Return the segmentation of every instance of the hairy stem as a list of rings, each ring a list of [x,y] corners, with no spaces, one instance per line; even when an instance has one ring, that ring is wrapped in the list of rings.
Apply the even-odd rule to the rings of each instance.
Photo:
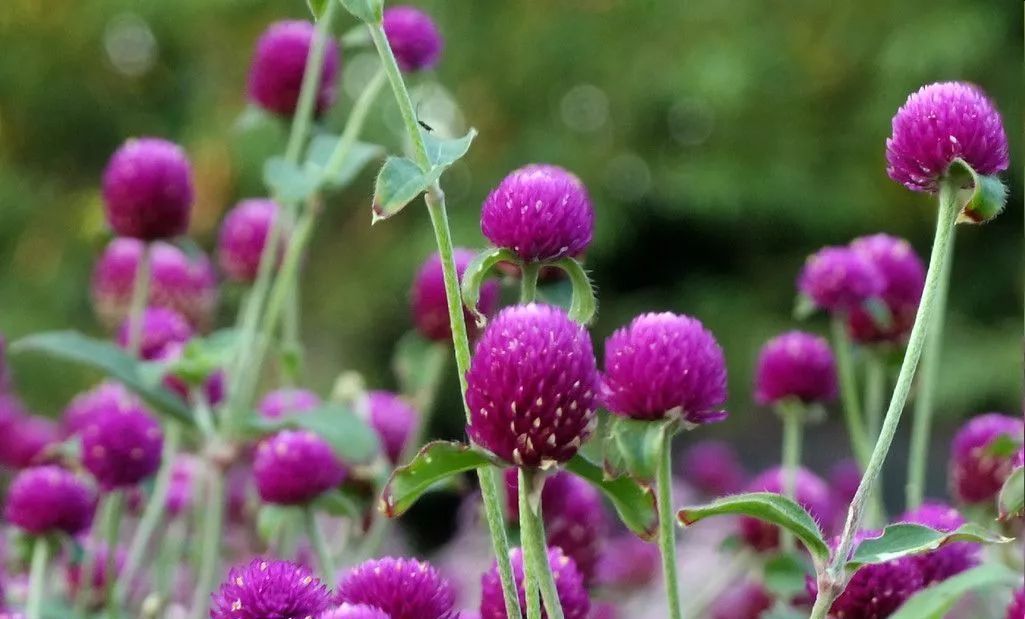
[[[496,467],[485,466],[477,469],[485,514],[492,540],[493,550],[496,556],[500,579],[503,585],[503,595],[508,617],[522,617],[513,573],[509,556],[509,546],[502,507],[500,491],[503,491],[499,477],[501,473]]]
[[[536,297],[538,279],[540,270],[540,264],[536,262],[525,262],[521,268],[521,288],[520,303],[530,303],[534,301]]]
[[[668,607],[667,618],[672,619],[681,619],[682,615],[677,568],[677,560],[675,530],[675,518],[673,502],[671,465],[671,445],[673,433],[669,427],[665,427],[662,433],[658,456],[658,468],[656,474],[656,496],[659,519],[658,538]]]
[[[26,619],[42,619],[42,604],[44,591],[46,587],[46,573],[49,541],[43,536],[36,536],[33,541],[28,588],[25,611]]]
[[[785,403],[780,405],[780,414],[783,426],[782,462],[784,479],[783,487],[785,496],[796,501],[796,488],[797,472],[800,465],[804,424],[804,417],[803,405],[799,403]],[[781,540],[783,552],[791,552],[794,548],[794,537],[789,531],[783,530]]]
[[[328,2],[324,13],[316,23],[313,42],[308,53],[299,96],[285,152],[285,159],[291,162],[297,162],[303,145],[308,135],[321,80],[321,76],[329,34],[337,6],[336,2]]]
[[[883,359],[875,351],[868,351],[866,363],[865,386],[865,405],[867,420],[867,438],[871,441],[876,441],[879,435],[885,403],[887,382],[886,377],[886,367]],[[873,506],[870,521],[873,526],[885,524],[884,495],[884,479],[880,476],[870,499]]]
[[[849,337],[846,330],[846,317],[839,313],[833,315],[831,324],[833,344],[837,362],[841,394],[847,430],[855,457],[862,471],[866,468],[870,455],[869,447],[857,389],[852,350]]]
[[[216,585],[216,582],[221,545],[221,535],[223,523],[224,493],[223,472],[209,464],[206,471],[207,492],[206,507],[201,525],[200,558],[193,598],[189,615],[191,619],[203,619],[207,615],[210,595]]]
[[[548,550],[542,515],[540,496],[543,485],[543,479],[520,467],[519,472],[519,493],[520,507],[519,511],[524,558],[525,588],[527,580],[527,574],[531,574],[540,591],[547,617],[551,619],[563,619],[564,615],[548,556]]]
[[[541,604],[538,580],[538,570],[534,554],[536,545],[533,539],[534,529],[529,521],[531,512],[529,497],[530,489],[528,485],[528,477],[524,469],[518,469],[518,510],[520,519],[521,545],[524,575],[523,580],[523,587],[525,598],[526,619],[541,619]]]

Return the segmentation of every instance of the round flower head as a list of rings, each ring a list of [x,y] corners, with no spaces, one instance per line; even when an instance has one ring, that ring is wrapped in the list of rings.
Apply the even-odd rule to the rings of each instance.
[[[851,457],[838,462],[831,467],[828,477],[828,482],[835,498],[835,505],[845,505],[851,502],[861,481],[861,470],[857,462]]]
[[[24,469],[14,479],[8,488],[4,512],[4,520],[32,534],[40,535],[60,531],[73,536],[85,530],[91,525],[96,505],[96,491],[87,479],[58,466],[49,465]]]
[[[442,266],[439,255],[435,252],[422,265],[415,279],[411,294],[411,305],[413,321],[420,334],[429,340],[438,341],[451,341],[451,332]],[[481,286],[476,310],[486,316],[492,315],[498,306],[499,286],[497,281],[489,280]],[[456,248],[453,255],[458,277],[461,280],[466,269],[475,256],[473,251],[462,248]],[[464,318],[470,339],[475,339],[478,334],[476,319],[472,312],[464,306]]]
[[[726,412],[720,409],[726,398],[726,370],[723,352],[712,334],[697,320],[689,316],[665,312],[644,314],[637,317],[627,326],[616,331],[605,341],[604,404],[613,413],[638,419],[653,420],[663,418],[672,411],[679,410],[686,421],[696,424],[718,421],[726,418]]]
[[[343,577],[336,590],[335,598],[337,603],[363,604],[378,608],[383,611],[392,619],[454,619],[455,592],[451,584],[430,564],[409,558],[384,557],[369,560],[352,569]]]
[[[210,619],[305,619],[315,617],[329,607],[330,595],[326,587],[307,568],[291,562],[257,558],[246,565],[233,567],[225,580],[214,594],[210,614]]]
[[[249,283],[256,278],[267,238],[277,216],[278,206],[274,201],[267,199],[248,199],[240,202],[226,215],[220,229],[217,252],[219,265],[224,273],[232,280]],[[280,260],[283,252],[279,250],[277,260]]]
[[[590,198],[582,182],[573,174],[557,166],[545,164],[531,164],[513,171],[488,195],[483,204],[481,218],[481,231],[495,246],[511,250],[525,261],[548,261],[576,255],[584,251],[591,242],[594,224],[594,214]]]
[[[989,501],[995,497],[1014,467],[1015,453],[1001,453],[1000,446],[1001,439],[1021,443],[1025,432],[1022,419],[996,413],[990,413],[977,416],[970,420],[958,431],[952,442],[949,479],[953,496],[962,503],[977,503]]]
[[[391,619],[389,615],[383,611],[375,607],[363,604],[351,605],[353,604],[341,604],[341,605],[322,612],[316,619]]]
[[[895,181],[914,191],[937,192],[939,179],[945,176],[950,165],[957,158],[963,159],[980,175],[992,175],[1006,170],[1009,164],[1008,144],[1000,114],[980,88],[971,84],[954,82],[928,84],[911,95],[892,119],[892,135],[886,142],[887,173]]]
[[[851,242],[850,248],[867,258],[876,268],[882,279],[882,287],[879,297],[889,311],[892,323],[888,326],[879,325],[863,307],[852,307],[848,316],[848,330],[855,341],[866,343],[902,341],[908,335],[914,323],[915,316],[924,286],[925,270],[923,263],[910,244],[906,240],[884,234],[876,234],[858,238]]]
[[[585,329],[570,319],[562,309],[533,303],[505,308],[492,320],[479,340],[468,372],[466,400],[471,413],[467,431],[473,441],[508,462],[527,467],[543,467],[571,459],[593,430],[599,377],[590,339]]]
[[[442,37],[431,17],[422,11],[410,6],[393,6],[384,11],[382,26],[400,68],[406,72],[413,72],[432,68],[439,60],[443,45]]]
[[[113,155],[108,163],[103,176],[103,195],[108,223],[117,235],[149,241],[178,236],[187,232],[194,194],[191,166],[184,152],[178,145],[159,138],[128,139]]]
[[[643,540],[631,533],[624,533],[607,541],[596,568],[595,581],[603,587],[610,587],[630,591],[647,586],[657,578],[660,572],[660,553],[657,545]]]
[[[176,455],[172,464],[170,481],[165,502],[165,507],[169,515],[175,516],[183,513],[190,508],[196,498],[195,485],[202,469],[201,463],[197,457],[186,453]]]
[[[170,308],[185,316],[196,329],[206,329],[212,322],[218,295],[216,278],[212,265],[204,255],[189,256],[173,245],[157,241],[150,246],[150,266],[151,272],[147,305]],[[102,322],[112,328],[119,326],[127,317],[134,288],[136,272],[145,246],[138,239],[118,238],[110,242],[94,268],[92,276],[92,298],[95,311]]]
[[[828,343],[824,338],[800,331],[790,331],[772,339],[762,348],[758,361],[755,380],[755,398],[760,405],[773,405],[787,399],[796,399],[805,403],[826,402],[836,398],[837,382],[835,361]]]
[[[284,388],[268,392],[259,403],[258,410],[265,417],[269,419],[276,419],[293,414],[307,412],[320,406],[322,402],[317,394],[309,390],[293,388]]]
[[[732,446],[723,441],[705,440],[690,447],[684,455],[679,469],[686,480],[707,496],[714,497],[739,492],[745,483],[746,475],[736,452]]]
[[[141,317],[140,344],[140,357],[145,360],[153,360],[158,358],[162,355],[169,344],[185,344],[193,335],[191,327],[185,318],[176,311],[161,307],[150,307],[145,309]],[[118,345],[125,349],[129,348],[132,331],[135,327],[131,318],[123,322],[118,331],[117,337]]]
[[[91,576],[89,588],[93,598],[89,601],[91,607],[96,608],[105,603],[108,578],[109,548],[105,543],[91,548],[88,556],[92,564],[90,571]],[[83,566],[81,561],[75,561],[67,563],[66,576],[70,599],[76,599],[82,584],[83,575]],[[114,573],[115,579],[120,574],[125,562],[126,554],[122,548],[116,548],[113,565],[115,569]]]
[[[393,465],[398,463],[405,448],[411,434],[419,422],[419,414],[413,407],[396,394],[385,391],[372,391],[368,394],[368,410],[370,423],[380,438],[385,453]]]
[[[151,476],[160,466],[163,442],[163,434],[158,421],[135,401],[122,401],[103,409],[99,408],[81,432],[82,452],[82,464],[106,488],[117,488],[131,486]]]
[[[49,419],[30,414],[14,395],[0,394],[0,465],[17,469],[24,468],[36,463],[38,456],[49,446],[59,441],[60,433],[56,424]]]
[[[922,574],[925,586],[938,582],[965,571],[979,563],[979,546],[969,542],[953,542],[927,553],[913,556]],[[898,521],[924,525],[943,532],[952,532],[965,523],[965,519],[953,507],[937,502],[927,502],[916,509],[903,515]]]
[[[347,470],[335,454],[330,444],[312,432],[301,430],[295,431],[285,430],[262,442],[258,446],[253,464],[253,472],[258,492],[264,502],[288,505],[300,505],[308,503],[326,491],[339,485],[346,478]]]
[[[587,619],[590,611],[590,600],[582,578],[572,560],[558,548],[548,548],[548,560],[556,586],[559,601],[566,619]],[[497,564],[493,564],[490,570],[483,575],[481,583],[482,588],[480,610],[481,619],[508,619]],[[522,550],[518,548],[509,551],[521,608],[525,607],[525,593],[523,585],[524,571]],[[543,610],[542,617],[548,617]]]
[[[846,247],[826,247],[808,257],[798,279],[798,290],[813,302],[816,307],[832,312],[847,312],[862,305],[866,300],[877,296],[883,291],[883,279],[875,265],[862,254]]]
[[[614,603],[607,601],[597,602],[592,608],[590,619],[619,619],[621,616],[617,607]]]
[[[293,115],[296,110],[307,60],[314,38],[315,26],[307,21],[278,21],[268,27],[258,40],[248,77],[248,99],[268,112],[287,117]],[[326,42],[319,86],[317,91],[315,111],[319,114],[327,110],[334,102],[341,57],[337,43],[330,36]]]
[[[1011,603],[1007,609],[1006,619],[1020,619],[1025,617],[1025,586],[1016,590],[1013,595]]]
[[[822,479],[806,469],[798,467],[796,477],[794,494],[796,502],[806,509],[817,522],[827,524],[831,522],[833,509],[830,489]],[[739,524],[741,536],[750,546],[760,551],[773,550],[779,546],[779,530],[776,526],[751,517],[742,517]],[[763,492],[784,493],[785,480],[781,466],[767,470],[756,478],[748,485],[747,492]]]
[[[712,605],[710,619],[761,619],[764,613],[774,605],[774,599],[761,584],[753,581],[746,581],[737,586],[732,586],[719,596]]]
[[[65,409],[62,416],[61,423],[64,433],[69,436],[79,433],[87,427],[99,412],[111,409],[132,406],[138,406],[138,399],[121,384],[110,381],[106,381],[93,388],[75,396]]]

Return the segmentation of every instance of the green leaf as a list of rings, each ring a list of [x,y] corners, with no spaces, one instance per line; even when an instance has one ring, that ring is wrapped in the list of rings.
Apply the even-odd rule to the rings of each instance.
[[[433,169],[446,169],[460,159],[465,156],[478,133],[475,128],[471,128],[463,137],[448,139],[438,137],[434,133],[421,130],[427,153]]]
[[[959,194],[963,206],[958,216],[957,223],[984,223],[991,220],[1000,214],[1006,205],[1007,193],[1007,188],[997,176],[984,176],[977,173],[967,162],[959,158],[953,161],[948,169],[948,174],[963,187]]]
[[[720,498],[706,505],[682,508],[678,512],[677,517],[683,526],[689,526],[708,517],[723,515],[744,515],[756,518],[782,527],[789,531],[804,544],[811,554],[816,565],[824,565],[829,561],[830,549],[813,517],[802,507],[792,500],[779,494],[763,492],[732,495]]]
[[[383,156],[385,152],[385,148],[379,145],[355,140],[337,171],[329,177],[323,178],[323,184],[334,188],[347,187],[369,163]],[[306,163],[308,173],[314,177],[321,177],[338,144],[339,137],[331,134],[319,134],[312,139],[309,148]]]
[[[397,517],[404,513],[424,494],[438,483],[465,472],[490,464],[500,465],[493,456],[480,449],[459,442],[436,441],[426,444],[409,464],[398,468],[393,472],[382,492],[381,503],[383,511],[390,517]]]
[[[765,587],[775,598],[789,600],[798,594],[806,590],[806,576],[813,572],[802,558],[794,554],[780,554],[771,558],[765,563],[763,571],[763,583]]]
[[[346,517],[356,520],[363,518],[366,506],[361,504],[359,500],[351,494],[341,489],[336,488],[323,493],[313,501],[312,507],[317,510],[333,515]]]
[[[980,543],[1006,543],[1013,540],[990,532],[974,523],[968,523],[951,532],[942,532],[920,524],[900,523],[887,526],[879,537],[864,540],[858,545],[846,566],[851,574],[863,565],[881,563],[907,556],[919,554],[934,550],[947,543],[958,541],[966,541]]]
[[[323,15],[327,8],[328,3],[335,0],[307,0],[307,4],[315,21],[319,20]]]
[[[314,174],[298,165],[279,156],[270,158],[265,162],[263,170],[263,178],[270,194],[276,199],[286,203],[300,202],[311,196],[317,189],[317,178]]]
[[[401,392],[417,404],[420,410],[426,410],[425,404],[429,404],[433,397],[451,349],[443,343],[427,340],[415,330],[410,330],[399,340],[392,358],[392,368],[398,380]]]
[[[1006,566],[996,563],[987,563],[976,567],[921,590],[910,598],[892,615],[890,619],[943,619],[951,608],[967,593],[998,587],[1016,587],[1020,581],[1020,576]]]
[[[382,21],[383,7],[383,0],[340,0],[343,6],[354,16],[363,21],[369,23],[378,23]]]
[[[992,439],[984,448],[983,453],[987,456],[1000,459],[1008,458],[1016,455],[1022,447],[1022,441],[1020,437],[1015,437],[1008,434],[1001,434]]]
[[[380,451],[380,444],[377,434],[369,424],[348,408],[337,403],[327,403],[311,410],[300,414],[291,415],[278,419],[268,419],[261,416],[254,416],[250,421],[251,428],[259,435],[265,435],[285,429],[306,429],[316,434],[331,444],[337,456],[348,464],[368,464]]]
[[[566,257],[552,264],[566,272],[572,284],[573,293],[569,314],[570,318],[582,324],[587,325],[592,321],[597,309],[597,303],[593,286],[582,265],[575,258]]]
[[[606,439],[605,464],[605,471],[613,476],[625,473],[646,487],[651,485],[655,477],[658,466],[659,449],[664,432],[671,432],[677,420],[658,421],[638,420],[620,416],[613,416],[608,428],[608,434]]]
[[[652,491],[643,487],[634,480],[626,476],[607,478],[601,467],[586,459],[583,455],[579,453],[564,465],[567,470],[592,484],[612,503],[624,524],[641,538],[649,541],[654,539],[657,533],[658,519],[654,495]]]
[[[814,314],[818,309],[818,308],[814,301],[808,296],[800,293],[796,298],[792,315],[795,320],[800,321],[805,320]]]
[[[112,343],[88,337],[72,330],[31,335],[16,342],[9,347],[12,353],[34,352],[93,368],[121,383],[138,396],[155,411],[169,416],[188,425],[193,425],[193,419],[189,408],[182,400],[163,387],[161,383],[146,375],[145,365]]]
[[[392,217],[429,188],[433,181],[429,174],[424,172],[415,162],[408,158],[391,156],[387,158],[376,179],[373,207],[373,223]]]
[[[298,527],[302,513],[299,507],[266,503],[261,505],[257,513],[256,524],[257,533],[261,540],[268,544],[272,543],[278,536],[279,531],[288,526]]]
[[[1001,520],[1007,520],[1025,514],[1025,468],[1017,467],[1005,481],[1005,482],[999,494],[998,501],[999,516]]]
[[[477,311],[481,287],[485,279],[499,263],[506,262],[519,263],[519,258],[511,250],[492,247],[483,250],[475,256],[467,266],[462,276],[461,291],[462,301],[466,308],[470,308],[477,319],[478,327],[484,327],[485,317]]]

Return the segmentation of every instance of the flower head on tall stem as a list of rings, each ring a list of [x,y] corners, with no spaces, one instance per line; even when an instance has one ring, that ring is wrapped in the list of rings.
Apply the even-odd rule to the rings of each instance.
[[[25,469],[15,476],[8,489],[4,509],[4,520],[32,534],[40,535],[59,531],[74,536],[85,530],[91,525],[96,508],[97,498],[96,490],[86,478],[54,464]]]
[[[307,412],[315,409],[321,405],[322,399],[315,393],[306,389],[294,388],[283,388],[267,392],[258,405],[258,411],[267,419],[277,419],[287,416]]]
[[[267,199],[248,199],[240,202],[225,216],[219,232],[217,251],[218,264],[227,277],[237,282],[252,283],[256,278],[267,238],[276,219],[279,208],[274,201]],[[278,252],[277,262],[280,262],[284,252],[283,244]]]
[[[270,112],[281,116],[290,117],[296,112],[308,56],[314,40],[315,28],[309,21],[295,20],[275,22],[268,27],[257,42],[248,77],[248,97],[253,103]],[[316,113],[322,114],[334,103],[339,70],[341,65],[341,55],[337,43],[329,38],[326,46],[316,98]]]
[[[582,578],[573,560],[564,554],[560,548],[548,548],[548,562],[554,577],[559,601],[566,619],[587,619],[591,608],[590,599]],[[504,603],[497,566],[493,565],[491,569],[483,575],[481,582],[481,596],[480,613],[481,619],[508,619]],[[522,550],[517,548],[510,551],[510,556],[521,608],[525,608],[524,573],[524,560]],[[542,617],[548,617],[542,610]]]
[[[970,569],[980,562],[978,545],[968,542],[950,543],[930,552],[913,556],[923,576],[924,585],[928,586]],[[926,502],[917,508],[903,515],[898,521],[924,525],[941,532],[952,532],[967,522],[953,507],[937,502]]]
[[[466,430],[473,441],[508,462],[525,467],[543,467],[571,459],[593,430],[599,377],[590,339],[585,329],[570,319],[561,308],[533,303],[506,308],[493,319],[477,343],[467,376],[468,387],[466,397],[471,416]]]
[[[869,260],[876,268],[883,282],[879,297],[889,311],[890,325],[883,325],[862,307],[851,307],[848,316],[848,331],[855,341],[863,343],[888,342],[900,342],[906,338],[913,324],[924,286],[925,270],[923,263],[908,241],[882,233],[853,239],[849,247]]]
[[[163,443],[163,433],[157,420],[137,402],[127,400],[114,402],[112,406],[98,409],[81,432],[83,466],[107,489],[121,488],[134,485],[153,475],[160,466]]]
[[[1011,453],[1001,453],[998,442],[1003,439],[1020,444],[1025,431],[1022,418],[995,413],[989,413],[974,417],[962,426],[955,436],[951,445],[951,454],[949,478],[952,493],[957,500],[963,503],[980,503],[994,499],[1014,467],[1017,448]]]
[[[272,617],[287,619],[303,619],[316,616],[328,608],[330,601],[330,592],[307,568],[291,562],[257,558],[246,565],[233,567],[225,580],[214,594],[210,615],[210,619],[265,619]]]
[[[347,475],[347,469],[335,454],[330,444],[312,432],[304,430],[284,430],[261,442],[257,449],[253,464],[253,473],[259,495],[265,502],[288,505],[303,505],[318,497],[324,492],[339,485]]]
[[[596,566],[595,581],[603,587],[610,587],[627,590],[632,590],[644,587],[652,583],[658,577],[660,566],[659,548],[656,544],[644,540],[631,533],[622,533],[608,540]]]
[[[827,525],[832,521],[833,507],[830,489],[820,477],[802,467],[796,470],[794,499],[800,505],[805,508],[818,523]],[[741,536],[747,544],[759,551],[773,550],[779,546],[780,532],[778,527],[751,517],[742,517],[739,523]],[[766,492],[783,493],[785,486],[785,476],[782,468],[778,467],[767,470],[758,476],[748,484],[747,490],[751,492]]]
[[[46,448],[60,440],[60,430],[54,422],[47,418],[31,414],[14,394],[0,394],[0,437],[0,465],[16,469],[24,468],[36,463]]]
[[[335,603],[364,604],[381,609],[392,619],[454,619],[455,592],[451,584],[429,563],[407,558],[384,557],[367,561],[349,571],[342,579],[337,588],[335,596]]]
[[[390,7],[384,11],[382,25],[389,44],[402,71],[413,72],[430,69],[439,61],[444,42],[440,33],[432,18],[421,10],[411,6],[400,5]]]
[[[413,321],[419,333],[426,338],[433,341],[450,341],[452,336],[442,266],[439,254],[434,252],[423,264],[418,272],[411,291],[411,306]],[[487,281],[481,286],[476,311],[485,316],[490,316],[497,310],[499,291],[498,281]],[[466,269],[475,256],[473,251],[463,248],[454,248],[453,257],[458,278],[461,280]],[[468,308],[464,307],[463,311],[465,324],[471,341],[477,337],[478,331],[475,318]]]
[[[145,137],[129,139],[113,154],[103,174],[103,192],[107,221],[116,234],[146,241],[169,238],[184,234],[188,229],[194,192],[191,166],[183,150],[176,144],[159,138]]]
[[[828,343],[824,338],[802,331],[791,331],[770,339],[761,350],[757,365],[755,383],[755,397],[758,404],[773,405],[787,399],[795,399],[805,403],[825,403],[835,398],[837,391],[837,378],[835,361]]]
[[[864,255],[847,247],[826,247],[808,257],[798,279],[798,289],[804,295],[817,307],[832,313],[849,311],[860,306],[869,299],[877,296],[882,292],[884,283],[881,275],[875,265]]]
[[[65,409],[61,419],[62,430],[68,436],[80,433],[90,424],[96,415],[110,409],[135,406],[141,405],[137,397],[121,384],[111,381],[105,381],[91,389],[81,393],[74,397]]]
[[[401,397],[391,392],[380,390],[368,392],[367,397],[369,421],[381,441],[385,454],[393,465],[397,465],[409,440],[420,421],[418,411]]]
[[[149,307],[144,310],[140,318],[142,324],[140,329],[141,337],[139,356],[144,360],[154,360],[160,358],[164,353],[169,345],[178,344],[183,344],[189,340],[193,334],[191,326],[183,316],[172,309],[161,307]],[[132,319],[128,318],[122,324],[117,333],[117,343],[123,348],[128,349],[134,325]]]
[[[713,497],[739,492],[745,483],[747,476],[736,450],[727,442],[715,440],[704,440],[693,445],[685,452],[678,468],[679,473],[703,494]]]

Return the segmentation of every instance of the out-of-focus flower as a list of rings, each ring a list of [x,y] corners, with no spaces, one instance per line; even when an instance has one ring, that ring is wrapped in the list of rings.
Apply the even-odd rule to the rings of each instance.
[[[315,28],[309,21],[296,20],[275,22],[269,26],[258,40],[248,76],[248,96],[251,101],[262,108],[280,116],[291,117],[296,110],[308,56],[314,40]],[[337,43],[329,36],[327,40],[316,98],[315,112],[322,114],[335,102],[336,84],[341,64],[341,55]]]
[[[337,603],[364,604],[381,609],[392,619],[452,619],[455,614],[454,606],[455,594],[451,585],[431,564],[413,559],[384,557],[369,560],[349,571],[342,579],[337,588],[335,599]]]
[[[559,601],[566,619],[587,619],[590,611],[590,600],[582,578],[572,560],[558,548],[548,548],[548,560],[556,586]],[[482,586],[480,612],[481,619],[508,619],[497,564],[482,576]],[[524,571],[522,550],[517,548],[510,551],[510,559],[519,596],[519,602],[522,609],[525,605],[525,593],[523,585]]]
[[[819,336],[799,331],[791,331],[771,339],[761,350],[757,365],[755,383],[755,397],[759,404],[766,405],[776,404],[785,399],[797,399],[804,403],[827,402],[836,397],[837,385],[836,364],[828,342]]]
[[[117,235],[150,241],[178,236],[187,232],[194,194],[191,166],[183,150],[176,144],[159,138],[146,137],[129,139],[113,154],[103,174],[103,193],[108,223]]]
[[[451,341],[451,331],[442,265],[439,255],[435,252],[425,261],[418,272],[411,291],[411,305],[413,321],[419,333],[429,340],[436,341]],[[489,316],[497,310],[499,290],[498,282],[492,280],[482,283],[476,310],[482,315]],[[475,256],[473,251],[462,248],[455,248],[453,256],[458,277],[461,281],[466,269]],[[479,330],[474,316],[470,310],[463,306],[464,319],[470,339],[476,339]]]
[[[1025,426],[1021,417],[1013,417],[997,413],[989,413],[974,417],[963,425],[954,438],[951,447],[949,481],[952,493],[961,503],[978,503],[988,501],[995,497],[1014,467],[1017,454],[1021,447]],[[1007,453],[1000,453],[999,446],[1000,441],[1016,442],[1018,447]]]

